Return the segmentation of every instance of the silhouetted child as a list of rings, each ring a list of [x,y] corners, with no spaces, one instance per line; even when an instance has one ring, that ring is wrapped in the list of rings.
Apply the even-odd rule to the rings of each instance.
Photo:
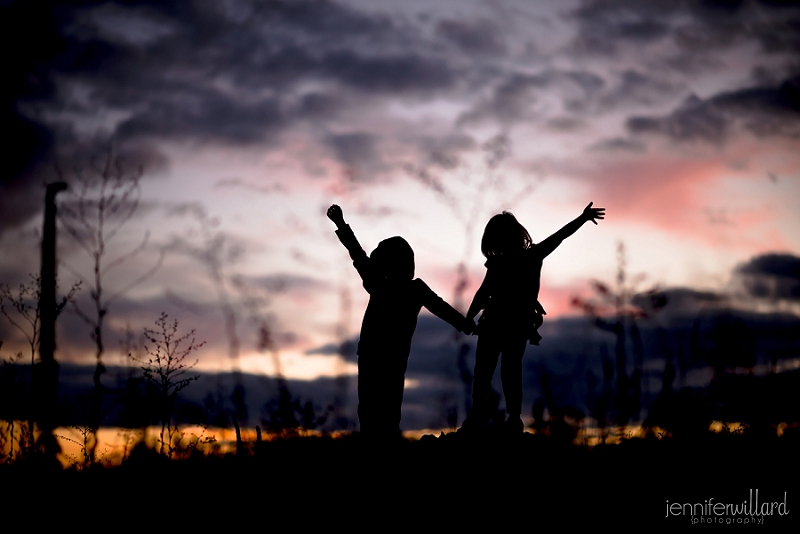
[[[414,279],[414,252],[402,237],[397,236],[381,241],[376,249],[368,257],[345,221],[340,206],[332,205],[326,214],[337,226],[336,234],[347,249],[370,297],[363,319],[358,347],[358,414],[362,433],[382,437],[395,437],[400,435],[399,427],[405,376],[412,338],[422,306],[461,331],[470,332],[474,324],[441,299],[420,279]]]
[[[488,423],[487,402],[491,388],[491,382],[501,353],[501,376],[508,417],[505,428],[513,432],[523,431],[521,416],[522,386],[522,358],[528,341],[537,346],[541,336],[537,333],[545,312],[538,300],[543,259],[559,246],[563,240],[573,234],[586,222],[604,218],[604,208],[592,208],[591,202],[580,216],[540,243],[534,245],[528,232],[510,212],[504,212],[491,218],[486,227],[481,242],[481,251],[487,259],[485,265],[487,270],[484,280],[476,293],[467,313],[467,319],[472,320],[480,310],[484,310],[475,332],[478,336],[473,384],[473,408],[463,426],[466,429],[477,429]]]

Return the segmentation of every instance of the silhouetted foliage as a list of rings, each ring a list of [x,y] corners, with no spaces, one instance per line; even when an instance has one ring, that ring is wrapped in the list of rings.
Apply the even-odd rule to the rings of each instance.
[[[155,322],[157,329],[144,328],[144,336],[147,340],[144,347],[145,355],[142,359],[133,358],[140,363],[145,380],[157,392],[159,415],[161,427],[159,452],[171,457],[175,449],[174,439],[178,432],[178,427],[172,423],[178,393],[200,377],[187,373],[197,364],[197,360],[190,363],[185,360],[188,356],[203,346],[205,342],[196,343],[194,330],[182,335],[178,335],[178,320],[169,322],[167,314],[163,313]]]
[[[645,278],[642,274],[630,278],[626,269],[625,246],[621,241],[617,248],[617,273],[615,286],[596,280],[591,281],[595,296],[588,299],[573,297],[572,305],[582,310],[600,330],[612,333],[615,339],[615,356],[613,364],[609,359],[603,357],[603,393],[594,399],[595,406],[591,409],[599,426],[604,429],[607,417],[611,416],[615,424],[623,425],[641,420],[642,396],[641,386],[644,351],[638,321],[650,318],[666,306],[666,298],[656,286],[642,293],[637,288]],[[633,352],[633,369],[628,373],[629,352]],[[647,306],[637,305],[635,301],[647,301]]]
[[[13,381],[17,385],[13,390],[14,399],[9,399],[8,406],[16,405],[16,409],[2,417],[9,421],[16,419],[27,420],[25,431],[20,433],[19,452],[23,455],[33,452],[35,441],[34,406],[33,408],[35,386],[33,382],[36,374],[33,370],[37,360],[41,331],[41,276],[30,273],[28,283],[20,283],[15,292],[6,284],[0,284],[0,312],[15,329],[22,333],[29,347],[30,372],[27,376],[27,384],[22,384],[19,378]],[[82,283],[76,282],[64,296],[55,303],[54,315],[57,317],[68,303],[73,301],[75,295],[80,289]],[[19,352],[14,360],[14,364],[22,364],[23,353]]]
[[[139,206],[141,195],[140,180],[144,173],[143,166],[131,168],[109,148],[103,158],[93,158],[86,167],[77,166],[72,169],[71,199],[62,204],[58,217],[63,227],[90,259],[91,275],[85,276],[74,267],[62,262],[64,267],[78,277],[89,290],[92,308],[89,312],[73,301],[75,313],[91,327],[91,338],[95,345],[96,370],[93,379],[92,403],[89,424],[95,433],[101,424],[100,412],[103,408],[104,387],[100,379],[106,370],[103,360],[105,349],[104,325],[113,302],[154,274],[163,261],[163,250],[152,268],[119,287],[109,290],[107,279],[109,272],[125,264],[144,251],[149,240],[149,231],[145,234],[139,245],[116,256],[111,256],[114,240],[123,228],[134,216]],[[66,178],[65,173],[59,168],[60,178]]]

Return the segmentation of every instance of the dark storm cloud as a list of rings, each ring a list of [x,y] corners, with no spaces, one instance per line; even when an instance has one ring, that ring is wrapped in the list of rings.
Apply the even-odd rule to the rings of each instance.
[[[598,97],[598,103],[601,109],[611,109],[634,105],[650,105],[658,102],[677,93],[682,87],[661,77],[634,69],[627,69],[616,75],[607,92]]]
[[[327,143],[332,149],[337,159],[352,171],[351,176],[356,179],[371,174],[362,172],[366,169],[373,169],[381,165],[380,153],[377,149],[378,137],[372,134],[364,132],[354,132],[352,133],[330,135],[326,138]]]
[[[44,204],[45,189],[42,183],[36,180],[31,176],[19,175],[0,183],[0,237],[7,230],[20,226],[41,212]],[[4,172],[4,177],[8,176]]]
[[[736,272],[744,288],[749,295],[758,298],[781,299],[800,300],[800,257],[789,254],[773,254],[757,256],[737,267]]]
[[[579,23],[579,29],[572,46],[578,53],[612,55],[618,51],[618,44],[626,41],[641,45],[661,39],[668,35],[669,27],[664,21],[664,16],[672,11],[669,6],[672,2],[653,2],[645,6],[640,2],[624,0],[613,1],[586,0],[571,14]]]
[[[531,105],[536,101],[533,88],[540,85],[534,77],[521,74],[515,74],[505,80],[496,87],[490,97],[480,102],[469,111],[465,113],[459,118],[459,122],[466,124],[491,120],[495,120],[502,124],[509,124],[529,118]]]
[[[532,109],[537,101],[537,91],[557,89],[565,109],[571,112],[581,112],[588,106],[587,102],[592,101],[606,85],[606,80],[590,71],[549,69],[536,74],[513,73],[504,78],[495,87],[490,97],[479,102],[470,110],[461,115],[459,122],[463,124],[487,121],[495,121],[503,125],[509,125],[534,118]]]
[[[760,86],[720,94],[711,99],[713,103],[731,115],[735,120],[739,120],[747,129],[760,136],[781,135],[793,137],[800,135],[800,75],[786,80],[778,86]]]
[[[0,178],[0,235],[8,229],[22,224],[37,214],[42,209],[44,194],[41,177],[35,179],[36,164],[50,157],[54,146],[54,135],[47,127],[21,113],[19,104],[27,101],[50,98],[56,90],[48,66],[64,48],[65,43],[58,31],[60,21],[57,13],[29,2],[4,3],[0,9],[0,41],[5,52],[3,66],[3,82],[0,86],[0,122],[3,126],[4,160],[4,170]]]
[[[14,132],[11,160],[0,184],[0,230],[23,222],[40,210],[41,185],[32,181],[36,165],[57,153],[66,154],[76,149],[79,121],[60,117],[91,117],[111,113],[121,119],[105,126],[104,136],[118,143],[169,140],[247,145],[278,141],[280,134],[301,121],[333,121],[346,109],[362,107],[383,97],[424,97],[454,88],[461,74],[447,56],[420,36],[418,30],[402,21],[329,1],[249,2],[244,0],[222,4],[198,2],[161,3],[91,2],[40,4],[36,8],[19,1],[3,7],[5,49],[20,51],[10,56],[3,92],[4,124]],[[495,28],[485,21],[473,25],[443,24],[436,38],[487,51],[498,47]],[[375,160],[373,144],[365,133],[337,135],[328,139],[343,163],[350,165]],[[156,165],[163,166],[163,161],[152,151]]]
[[[238,144],[247,144],[267,139],[286,124],[286,120],[276,99],[268,99],[248,104],[236,102],[214,91],[196,89],[190,94],[171,93],[166,99],[154,99],[147,103],[147,111],[138,114],[120,124],[116,133],[124,138],[151,136],[176,139],[191,138],[202,141],[221,140]],[[197,100],[197,105],[188,105],[192,100]]]
[[[653,133],[664,135],[676,141],[686,141],[703,140],[716,143],[722,142],[727,135],[730,121],[717,107],[692,95],[682,106],[666,117],[630,117],[626,124],[628,129],[632,134]]]
[[[271,294],[276,294],[301,291],[314,291],[327,288],[327,284],[319,279],[288,273],[279,273],[275,274],[256,277],[248,277],[243,280],[249,285],[262,288]]]
[[[638,153],[646,152],[647,148],[644,144],[636,140],[618,137],[614,138],[604,139],[588,147],[588,150],[601,152],[606,151],[610,152],[617,151],[626,151]]]
[[[333,343],[329,343],[306,351],[304,354],[311,355],[336,355],[340,354],[341,350],[341,346]]]
[[[454,45],[466,54],[475,55],[493,55],[505,53],[507,49],[500,28],[490,20],[483,19],[472,22],[453,20],[442,20],[437,24],[436,32],[440,37]]]
[[[113,42],[101,38],[109,33],[108,25],[124,28],[124,19],[108,22],[108,18],[92,16],[95,12],[75,11],[76,24],[68,29],[71,55],[60,70],[90,94],[90,100],[81,102],[65,91],[60,102],[61,107],[125,109],[133,114],[118,126],[116,133],[123,138],[150,136],[173,139],[192,139],[246,144],[268,140],[300,118],[331,116],[342,100],[336,93],[294,94],[295,84],[312,81],[331,83],[343,89],[379,94],[403,95],[449,88],[457,77],[447,61],[390,46],[405,41],[407,30],[396,27],[386,17],[365,15],[334,2],[303,2],[232,3],[228,11],[222,6],[188,3],[163,5],[155,3],[146,10],[115,6],[121,13],[135,12],[166,28],[151,39],[135,43],[122,39]]]
[[[100,134],[87,139],[69,141],[63,139],[53,158],[51,174],[68,183],[73,189],[68,189],[61,198],[68,197],[80,190],[78,182],[83,179],[93,182],[99,180],[104,168],[112,169],[113,174],[122,178],[121,183],[128,183],[128,179],[146,180],[157,176],[169,166],[168,157],[154,144],[144,139],[124,142],[110,141],[108,137]]]
[[[456,80],[456,73],[449,63],[444,60],[435,58],[426,58],[416,54],[399,54],[375,58],[361,56],[353,52],[336,52],[325,57],[320,66],[320,70],[329,77],[342,82],[354,88],[368,92],[395,94],[425,92],[452,87]]]
[[[447,136],[435,137],[423,137],[419,139],[420,147],[424,152],[428,163],[442,168],[448,170],[453,169],[459,165],[464,153],[473,150],[477,147],[477,142],[470,136],[463,134],[452,134]]]
[[[668,288],[658,292],[657,296],[664,307],[658,312],[670,316],[692,316],[705,307],[715,307],[724,305],[727,301],[727,297],[723,294],[709,291],[704,291],[683,287]],[[632,297],[632,304],[646,310],[652,309],[654,295],[645,294]]]
[[[762,275],[787,277],[800,280],[800,257],[789,254],[764,254],[766,255],[757,256],[737,268],[738,272],[744,274]]]
[[[721,93],[706,99],[701,99],[693,95],[671,114],[664,116],[634,116],[627,119],[627,128],[632,134],[651,133],[663,135],[675,141],[693,141],[700,140],[715,143],[723,143],[737,124],[759,137],[781,136],[794,137],[800,136],[800,77],[793,77],[776,86],[759,86]]]
[[[43,102],[51,102],[60,98],[60,92],[56,79],[58,74],[70,71],[72,65],[91,63],[93,55],[103,55],[96,50],[104,48],[98,42],[90,51],[76,50],[73,38],[63,31],[75,21],[71,7],[63,3],[45,2],[9,2],[0,7],[0,17],[3,48],[10,51],[3,66],[4,83],[0,92],[0,112],[5,131],[6,156],[5,171],[0,179],[0,234],[7,229],[23,223],[38,214],[42,208],[44,192],[43,183],[55,179],[54,160],[63,164],[64,154],[72,155],[75,139],[72,127],[63,123],[47,124],[30,113]],[[150,147],[139,146],[135,151],[130,146],[128,152],[136,152],[137,162],[163,167],[164,158]],[[91,7],[92,2],[83,2],[82,6]]]
[[[626,46],[644,46],[662,40],[670,40],[681,50],[675,60],[676,65],[692,63],[691,54],[706,54],[745,41],[758,43],[762,51],[769,53],[796,52],[800,47],[800,6],[795,2],[784,2],[765,0],[680,0],[657,2],[642,2],[635,0],[586,0],[570,15],[579,23],[579,30],[572,46],[579,53],[598,55],[614,55]]]
[[[317,92],[313,92],[304,95],[301,97],[297,106],[297,116],[301,118],[314,119],[326,119],[333,118],[337,113],[345,104],[344,99],[338,95],[327,93]]]

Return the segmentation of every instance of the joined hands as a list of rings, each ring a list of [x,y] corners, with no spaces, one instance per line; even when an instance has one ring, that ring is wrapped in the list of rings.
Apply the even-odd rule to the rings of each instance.
[[[462,332],[467,335],[471,335],[475,334],[477,327],[475,321],[472,319],[466,318],[462,328]]]

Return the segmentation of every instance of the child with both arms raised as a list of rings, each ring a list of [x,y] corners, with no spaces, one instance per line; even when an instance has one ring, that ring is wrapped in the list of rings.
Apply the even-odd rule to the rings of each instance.
[[[470,333],[474,327],[474,322],[469,320],[440,298],[419,278],[414,279],[414,254],[409,244],[401,237],[397,236],[382,241],[368,257],[345,220],[340,206],[331,205],[326,214],[337,226],[336,234],[348,251],[370,297],[364,316],[358,346],[358,415],[362,434],[382,438],[398,437],[405,377],[412,338],[422,306],[460,331]]]

